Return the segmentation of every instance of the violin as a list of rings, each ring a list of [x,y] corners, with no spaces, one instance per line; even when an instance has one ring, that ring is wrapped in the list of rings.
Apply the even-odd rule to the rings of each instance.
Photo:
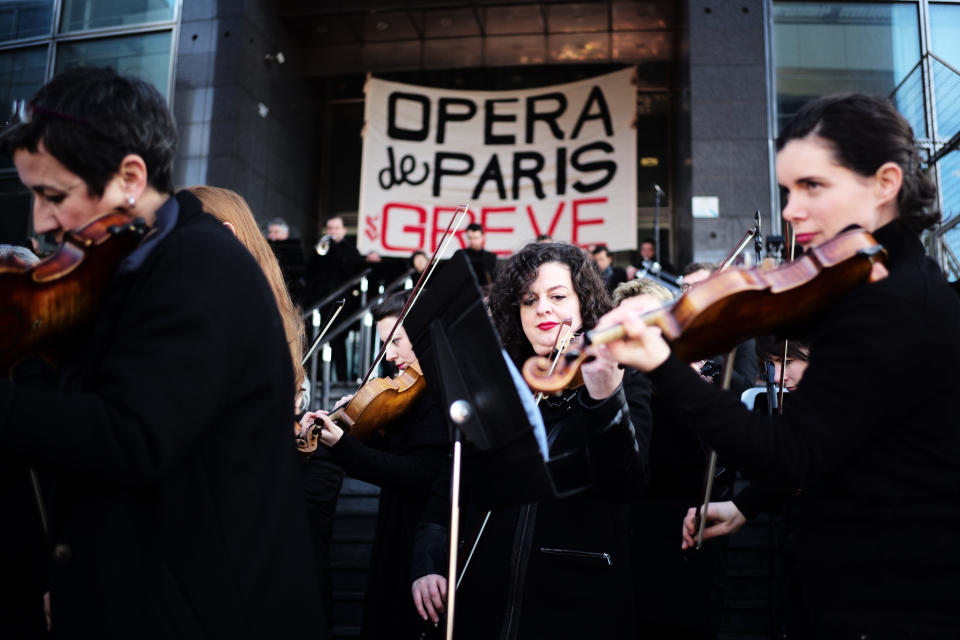
[[[100,216],[79,228],[66,232],[63,243],[49,256],[32,264],[13,255],[0,259],[0,365],[8,370],[27,354],[42,352],[63,344],[81,328],[92,321],[117,266],[141,241],[147,230],[147,225],[141,218],[131,219],[127,213],[115,211]]]
[[[334,422],[357,439],[365,440],[375,431],[381,430],[391,423],[407,414],[427,388],[419,365],[415,363],[408,366],[396,378],[374,378],[365,383],[349,401],[334,409],[328,416]],[[308,457],[316,451],[323,422],[316,421],[304,434],[297,436],[297,447],[301,454]]]
[[[757,268],[735,269],[719,272],[688,290],[670,304],[643,314],[640,318],[649,325],[659,327],[676,355],[685,362],[696,361],[731,349],[752,336],[808,321],[853,288],[870,280],[874,264],[886,260],[886,252],[869,233],[861,229],[851,229],[813,248],[797,259],[771,270]],[[578,349],[571,349],[551,374],[551,361],[541,357],[530,358],[524,364],[522,372],[527,383],[534,390],[552,394],[566,388],[588,356],[585,347],[624,338],[626,333],[621,325],[586,332]]]

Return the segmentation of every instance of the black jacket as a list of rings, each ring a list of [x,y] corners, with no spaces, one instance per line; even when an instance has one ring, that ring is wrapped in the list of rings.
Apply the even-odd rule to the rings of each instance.
[[[629,503],[641,489],[647,475],[646,452],[649,439],[649,409],[638,406],[635,419],[622,390],[597,404],[583,389],[545,400],[540,405],[549,438],[552,459],[565,453],[585,456],[594,485],[586,491],[563,499],[551,499],[493,511],[457,592],[456,637],[476,640],[549,638],[556,640],[590,637],[633,638],[634,627],[629,549],[627,538]],[[424,544],[431,531],[426,525],[418,533],[415,577],[429,573],[447,574],[442,553],[434,556],[432,563],[424,561],[430,545]],[[460,530],[468,538],[478,530],[484,514],[466,505]],[[643,376],[625,378],[625,386],[647,385]],[[645,387],[630,396],[643,402],[650,394]]]
[[[279,313],[262,272],[247,250],[186,192],[160,209],[167,214],[179,202],[176,225],[148,251],[145,245],[135,252],[142,261],[122,268],[112,282],[91,332],[65,369],[59,390],[28,388],[0,381],[0,447],[55,475],[58,487],[53,506],[52,540],[66,549],[53,571],[51,589],[53,624],[59,637],[175,638],[296,637],[316,632],[309,618],[299,615],[318,603],[311,553],[303,554],[307,528],[302,485],[291,440],[292,368]]]
[[[422,510],[438,473],[443,468],[449,451],[449,439],[446,421],[428,393],[423,393],[409,414],[390,425],[385,435],[374,433],[365,444],[345,433],[331,450],[332,456],[350,476],[381,487],[379,509],[363,607],[361,638],[391,640],[416,639],[425,626],[413,606],[409,573],[414,536]]]
[[[685,364],[672,357],[649,375],[662,399],[671,402],[692,428],[752,479],[771,489],[804,489],[804,495],[797,508],[798,557],[801,585],[814,629],[823,635],[854,631],[881,638],[895,630],[960,629],[960,615],[956,606],[956,586],[960,581],[960,548],[955,543],[960,524],[960,429],[955,406],[960,384],[954,369],[960,358],[960,303],[916,238],[892,223],[874,233],[889,252],[889,277],[876,283],[860,286],[829,308],[809,327],[810,363],[784,417],[751,415],[734,397],[700,381]]]

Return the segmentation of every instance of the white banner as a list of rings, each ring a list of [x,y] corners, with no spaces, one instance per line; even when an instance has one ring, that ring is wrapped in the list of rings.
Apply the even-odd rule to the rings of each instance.
[[[633,68],[573,83],[527,90],[489,92],[446,90],[371,79],[366,82],[365,124],[357,243],[361,253],[372,251],[388,256],[408,256],[417,249],[433,254],[458,204],[468,204],[472,221],[484,225],[487,249],[503,256],[543,234],[582,246],[604,243],[612,250],[636,249],[636,99]],[[462,231],[447,253],[466,245]]]

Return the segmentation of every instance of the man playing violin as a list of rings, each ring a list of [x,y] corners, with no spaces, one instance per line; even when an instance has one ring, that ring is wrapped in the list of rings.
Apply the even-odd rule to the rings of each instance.
[[[348,475],[381,487],[379,508],[362,614],[361,639],[418,638],[425,627],[409,596],[411,559],[416,527],[431,487],[442,470],[449,471],[448,458],[450,447],[447,424],[429,393],[409,389],[398,394],[397,401],[404,402],[403,393],[411,398],[403,416],[373,433],[363,442],[327,417],[327,412],[307,412],[301,420],[301,431],[312,426],[315,420],[323,421],[319,439]],[[407,292],[396,292],[371,309],[381,340],[386,341],[385,359],[396,366],[401,374],[409,368],[417,368],[418,360],[403,325],[390,334],[402,312]],[[353,396],[341,399],[341,405]]]
[[[290,357],[276,304],[260,268],[246,249],[187,192],[172,196],[176,128],[162,96],[150,85],[103,68],[66,71],[38,91],[16,122],[0,134],[3,149],[12,155],[21,180],[34,194],[34,229],[62,240],[66,232],[109,212],[144,220],[150,231],[101,287],[104,296],[88,331],[61,352],[57,386],[39,387],[0,380],[0,450],[4,457],[33,465],[54,482],[56,491],[47,495],[53,562],[49,579],[53,628],[59,637],[201,638],[296,637],[312,631],[309,619],[290,613],[309,609],[318,598],[311,558],[294,542],[308,533],[302,488],[288,429],[293,383]]]
[[[831,96],[805,105],[778,137],[777,176],[788,197],[782,216],[793,226],[799,245],[812,248],[854,224],[870,232],[888,250],[887,277],[855,288],[802,328],[809,346],[809,365],[790,397],[790,410],[780,417],[749,414],[736,397],[702,381],[676,357],[658,329],[649,328],[625,305],[602,318],[598,326],[622,323],[629,339],[600,347],[602,353],[647,372],[662,397],[673,402],[680,417],[708,443],[760,485],[771,490],[805,489],[797,510],[797,568],[810,637],[893,638],[955,638],[960,626],[955,590],[960,578],[960,547],[955,543],[960,523],[960,433],[954,403],[960,384],[951,366],[960,359],[960,304],[934,262],[925,256],[917,234],[937,223],[935,186],[923,172],[909,124],[884,100],[860,95]]]

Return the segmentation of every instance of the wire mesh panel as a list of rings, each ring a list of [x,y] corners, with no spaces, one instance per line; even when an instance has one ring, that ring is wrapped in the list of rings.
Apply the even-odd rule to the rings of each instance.
[[[907,119],[913,129],[916,138],[928,138],[925,113],[925,105],[923,85],[923,68],[922,61],[917,63],[909,73],[901,82],[890,97],[897,110]]]
[[[933,54],[930,54],[937,119],[937,137],[941,140],[947,140],[960,131],[960,72]]]

